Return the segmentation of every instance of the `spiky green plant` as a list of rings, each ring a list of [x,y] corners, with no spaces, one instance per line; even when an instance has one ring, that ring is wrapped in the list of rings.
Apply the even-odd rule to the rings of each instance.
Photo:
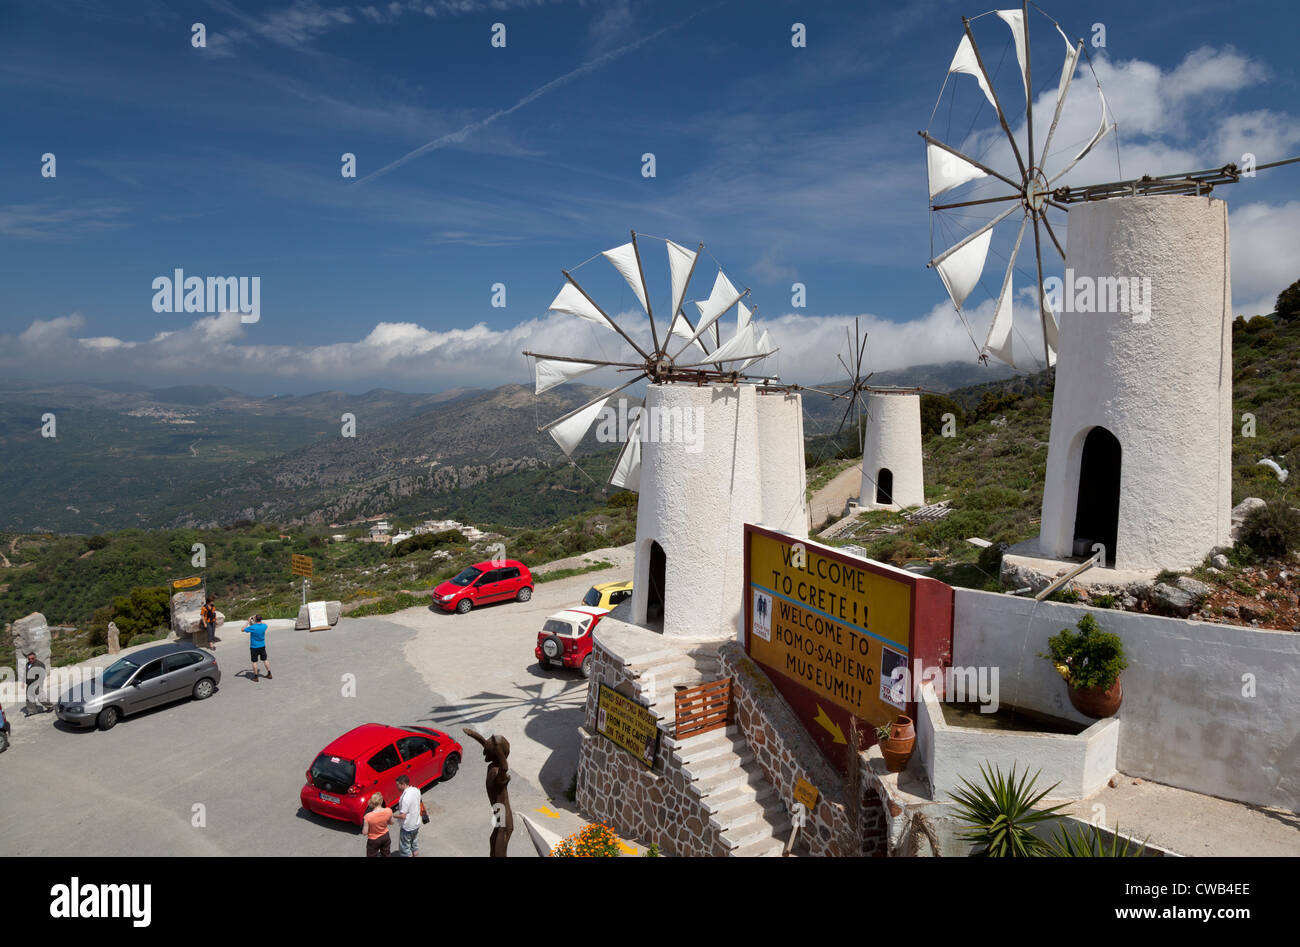
[[[1006,777],[998,766],[991,774],[982,764],[983,785],[978,786],[962,778],[964,789],[954,791],[952,795],[957,804],[957,814],[970,828],[959,837],[974,844],[973,855],[980,857],[1032,857],[1044,854],[1048,845],[1032,833],[1032,827],[1051,819],[1064,805],[1038,809],[1033,808],[1057,786],[1035,793],[1035,785],[1039,772],[1030,777],[1026,770],[1017,781],[1016,766]]]
[[[1109,840],[1104,837],[1099,827],[1091,824],[1073,831],[1063,823],[1057,825],[1055,835],[1047,844],[1044,854],[1056,857],[1143,857],[1147,840],[1137,843],[1132,839],[1121,837],[1118,822]]]

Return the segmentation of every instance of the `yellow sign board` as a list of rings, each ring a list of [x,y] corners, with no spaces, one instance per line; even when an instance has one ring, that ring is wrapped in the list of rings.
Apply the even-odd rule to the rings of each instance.
[[[657,720],[649,709],[602,683],[599,689],[597,712],[597,732],[607,737],[619,746],[630,752],[642,765],[652,769],[655,762],[659,746],[659,732]]]
[[[803,805],[810,811],[816,808],[819,795],[818,789],[810,783],[800,777],[795,780],[794,801]]]
[[[313,576],[313,562],[311,558],[307,556],[296,554],[291,554],[291,574],[300,576],[309,577]]]
[[[912,616],[912,584],[854,563],[850,557],[830,554],[810,543],[754,530],[749,532],[749,653],[758,663],[782,674],[817,696],[873,724],[891,718],[900,708],[896,691],[889,686],[894,668],[908,663]]]
[[[186,578],[174,580],[172,583],[174,589],[179,590],[191,589],[200,585],[203,581],[202,576],[194,576]]]

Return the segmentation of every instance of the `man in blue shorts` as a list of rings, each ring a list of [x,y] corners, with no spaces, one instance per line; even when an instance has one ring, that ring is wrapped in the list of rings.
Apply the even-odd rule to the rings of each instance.
[[[253,681],[258,683],[258,660],[261,660],[266,669],[265,676],[269,679],[273,678],[267,661],[266,638],[268,627],[263,621],[261,614],[255,614],[241,630],[250,634],[250,654],[252,662]]]

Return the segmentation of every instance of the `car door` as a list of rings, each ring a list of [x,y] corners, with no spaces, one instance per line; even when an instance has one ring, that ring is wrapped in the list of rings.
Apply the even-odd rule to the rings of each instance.
[[[124,702],[124,710],[128,713],[134,713],[157,705],[164,699],[162,665],[162,659],[155,659],[141,667],[133,677],[127,687]]]
[[[421,787],[434,780],[439,774],[439,768],[435,763],[437,745],[427,738],[418,736],[409,736],[398,740],[397,746],[403,760],[404,769],[414,786]]]
[[[500,580],[502,569],[491,569],[480,578],[478,585],[479,590],[478,603],[497,601],[502,597]]]
[[[164,695],[163,701],[177,700],[190,695],[194,684],[198,676],[198,666],[203,657],[195,652],[180,652],[163,657],[162,663],[162,674]]]
[[[501,570],[501,585],[503,598],[514,598],[523,584],[520,575],[520,571],[518,568],[508,567]]]
[[[367,765],[375,773],[376,789],[382,794],[386,804],[395,803],[399,794],[396,784],[396,777],[403,773],[402,762],[395,745],[389,744],[380,749],[369,758]]]

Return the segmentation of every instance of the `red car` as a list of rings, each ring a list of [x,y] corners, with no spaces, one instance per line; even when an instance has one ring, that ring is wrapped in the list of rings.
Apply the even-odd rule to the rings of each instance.
[[[505,560],[496,562],[485,561],[466,568],[453,578],[437,586],[431,593],[432,604],[441,609],[465,614],[475,607],[489,603],[513,600],[524,602],[530,600],[534,588],[530,570],[519,561]]]
[[[441,731],[421,726],[397,727],[367,722],[331,742],[316,758],[306,773],[306,782],[300,793],[301,805],[312,813],[360,825],[370,797],[376,792],[382,793],[386,806],[395,804],[399,796],[395,781],[399,775],[407,774],[412,785],[422,788],[435,781],[451,779],[456,773],[464,751],[460,743]]]
[[[547,666],[577,668],[585,679],[591,676],[593,630],[609,609],[586,606],[575,606],[555,614],[548,618],[538,636],[535,655],[540,664]]]

